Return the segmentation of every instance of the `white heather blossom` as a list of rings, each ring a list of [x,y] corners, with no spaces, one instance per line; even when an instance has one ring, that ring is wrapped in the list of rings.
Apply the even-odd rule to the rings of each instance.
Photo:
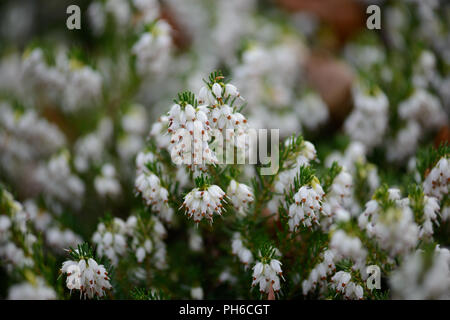
[[[294,107],[299,117],[301,122],[304,127],[310,130],[314,130],[322,124],[328,119],[328,107],[318,94],[310,93],[304,97],[296,103]]]
[[[364,144],[367,148],[369,150],[382,143],[383,139],[388,123],[388,112],[389,102],[387,97],[380,89],[372,95],[365,92],[358,86],[357,86],[353,88],[353,96],[355,108],[345,121],[344,127],[345,131],[353,141],[359,141]]]
[[[433,235],[433,222],[437,224],[437,219],[440,209],[438,198],[425,196],[424,199],[424,212],[423,217],[424,221],[420,227],[420,238],[429,237]]]
[[[219,282],[222,283],[228,282],[233,285],[234,284],[238,281],[237,280],[236,276],[232,275],[231,270],[230,272],[229,268],[226,268],[225,270],[221,272],[218,278]]]
[[[51,158],[47,165],[38,168],[35,173],[35,179],[41,184],[43,189],[45,190],[46,196],[65,202],[69,202],[73,204],[77,207],[81,206],[82,196],[84,195],[85,187],[83,181],[77,176],[72,173],[69,164],[69,155],[66,153],[61,153]],[[74,201],[74,199],[78,199],[80,201]]]
[[[150,163],[153,163],[156,159],[155,155],[151,152],[144,152],[142,151],[137,154],[135,163],[136,165],[136,170],[137,174],[141,174],[143,172],[147,171],[146,165]]]
[[[79,108],[95,106],[100,100],[102,92],[102,78],[99,72],[88,66],[77,67],[71,70],[68,76],[68,84],[64,93],[64,97],[62,103],[63,111],[72,112],[78,110]]]
[[[351,43],[346,45],[344,51],[344,55],[349,62],[359,68],[366,70],[371,70],[369,69],[375,65],[384,63],[385,59],[385,55],[384,51],[377,47],[373,45],[369,45],[355,44]]]
[[[447,221],[450,217],[450,206],[447,206],[443,208],[441,212],[442,219],[443,221]]]
[[[131,237],[131,247],[135,254],[138,263],[142,263],[146,257],[151,256],[154,263],[157,268],[162,269],[166,266],[166,251],[163,239],[166,235],[166,230],[160,220],[157,217],[153,216],[147,219],[133,215],[127,219],[126,223],[127,235]]]
[[[179,104],[174,104],[169,112],[169,124],[168,131],[171,135],[170,145],[169,149],[171,154],[172,160],[175,164],[184,164],[189,166],[216,163],[219,162],[207,143],[211,138],[209,133],[210,129],[208,115],[208,110],[206,106],[200,106],[196,108],[189,104],[182,108]]]
[[[223,210],[223,206],[222,202],[225,202],[225,193],[219,186],[215,185],[211,185],[203,190],[195,188],[186,195],[182,207],[186,212],[189,218],[193,218],[194,222],[197,223],[201,221],[204,218],[208,220],[212,223],[214,213],[220,216]]]
[[[76,169],[80,172],[85,172],[89,168],[89,164],[91,163],[95,164],[100,162],[103,154],[104,147],[104,143],[97,134],[92,133],[85,136],[76,141],[75,146],[75,157],[74,162]]]
[[[106,224],[102,222],[98,224],[96,232],[93,235],[92,240],[96,245],[97,255],[102,256],[106,256],[111,260],[112,264],[117,265],[119,258],[124,255],[127,247],[126,236],[126,227],[125,223],[122,219],[115,217],[112,221]]]
[[[170,144],[171,139],[170,135],[166,134],[168,130],[169,124],[169,117],[167,116],[161,116],[162,117],[158,118],[158,121],[153,124],[149,135],[154,139],[155,139],[157,147],[163,149],[168,148]]]
[[[304,227],[311,228],[315,224],[320,224],[319,221],[320,213],[322,210],[322,206],[321,204],[324,193],[322,188],[319,183],[313,183],[313,186],[302,186],[294,196],[294,203],[291,204],[289,208],[289,220],[288,222],[290,231],[292,232],[297,230],[301,223]]]
[[[162,219],[168,222],[172,221],[173,214],[173,210],[168,204],[168,198],[169,194],[167,189],[162,186],[159,177],[154,174],[147,169],[144,164],[139,164],[138,170],[138,174],[135,181],[135,187],[138,193],[140,193],[147,205],[151,207],[153,211],[159,214]],[[143,159],[144,155],[137,157],[137,161],[145,163],[151,161],[149,160],[154,158],[152,156],[148,156],[149,158]]]
[[[313,144],[307,141],[303,141],[301,149],[297,154],[293,155],[293,158],[285,162],[284,169],[276,176],[275,181],[275,191],[278,193],[283,194],[289,190],[293,184],[296,176],[299,170],[302,165],[309,165],[311,161],[316,160],[316,150]],[[273,213],[277,213],[279,202],[284,200],[282,196],[275,195],[268,203],[268,209]],[[288,138],[285,142],[286,147],[293,143],[292,139]]]
[[[54,219],[53,215],[43,209],[38,207],[35,201],[30,199],[24,202],[24,208],[30,221],[32,221],[36,230],[44,234],[46,243],[58,253],[63,253],[62,249],[69,247],[76,247],[77,245],[82,243],[82,238],[70,229],[62,227],[56,219]],[[0,217],[0,232],[1,230],[1,215]]]
[[[324,218],[321,222],[321,226],[326,230],[333,221],[348,221],[350,218],[352,209],[356,206],[353,196],[353,191],[352,187],[353,179],[352,175],[343,168],[340,173],[334,179],[329,192],[324,198],[322,202],[322,211]]]
[[[414,154],[416,151],[419,140],[422,134],[422,130],[417,122],[413,120],[407,122],[405,127],[399,130],[394,138],[390,140],[387,146],[387,159],[390,161],[401,161]]]
[[[426,299],[450,299],[450,253],[447,249],[437,246],[433,253],[427,255],[422,250],[417,250],[406,257],[399,268],[393,272],[390,278],[390,283],[392,290],[393,299],[421,300]]]
[[[150,23],[156,19],[159,16],[160,12],[160,7],[158,1],[159,0],[133,0],[133,5],[139,10],[142,15],[141,19],[144,24],[146,24]]]
[[[256,2],[255,0],[244,1],[236,0],[230,0],[228,1],[218,2],[214,10],[217,20],[213,27],[213,30],[208,30],[212,38],[215,39],[215,44],[213,48],[214,55],[228,63],[233,63],[236,59],[235,52],[238,48],[239,45],[236,40],[248,34],[253,26],[252,17]]]
[[[418,64],[414,66],[414,74],[412,79],[414,86],[421,88],[426,88],[429,82],[432,82],[436,75],[436,57],[431,51],[427,50],[423,50],[418,60]]]
[[[253,279],[252,286],[258,286],[261,293],[270,293],[270,285],[272,288],[275,293],[280,291],[281,288],[280,283],[280,276],[282,277],[281,263],[278,259],[273,259],[267,263],[263,263],[258,261],[253,268]]]
[[[95,259],[89,258],[87,259],[81,259],[78,261],[69,260],[64,262],[61,269],[62,273],[67,275],[66,284],[67,287],[70,291],[75,290],[80,290],[80,296],[88,297],[92,299],[94,296],[103,297],[112,287],[109,281],[108,273],[107,272],[103,265],[98,265]]]
[[[229,185],[227,189],[227,195],[233,205],[237,211],[240,215],[244,216],[247,215],[245,211],[248,207],[253,201],[254,197],[252,189],[248,186],[242,183],[232,180]]]
[[[102,3],[97,1],[95,1],[90,3],[87,10],[88,20],[89,18],[89,23],[93,31],[93,34],[97,36],[103,34],[106,24],[106,13],[104,7]]]
[[[357,141],[352,141],[343,153],[335,152],[330,154],[326,159],[326,166],[330,167],[335,160],[340,166],[341,166],[348,171],[353,174],[355,170],[355,163],[366,163],[366,158],[367,148],[362,143]]]
[[[446,123],[447,116],[444,111],[438,98],[423,89],[417,89],[408,99],[400,103],[398,109],[399,114],[402,119],[415,120],[425,129],[440,128],[438,127]]]
[[[95,178],[94,183],[95,188],[98,193],[102,196],[109,196],[113,197],[119,195],[121,191],[120,183],[117,179],[116,175],[116,171],[113,165],[109,164],[104,164],[101,169],[101,174]]]
[[[283,29],[273,26],[261,25],[256,21],[255,29],[261,28],[260,37],[242,53],[242,61],[233,68],[232,76],[241,93],[248,103],[247,111],[249,115],[248,120],[258,128],[279,128],[281,137],[286,137],[293,133],[301,130],[301,123],[307,119],[298,119],[295,110],[285,107],[295,105],[296,100],[295,93],[302,70],[306,55],[306,50],[302,41]]]
[[[410,250],[415,247],[419,239],[419,227],[414,220],[414,215],[409,205],[408,199],[400,199],[400,191],[397,189],[389,189],[389,198],[395,202],[394,206],[390,206],[384,211],[376,200],[371,200],[366,203],[366,207],[363,213],[359,216],[358,221],[360,228],[364,229],[370,237],[374,237],[381,247],[389,252],[391,256],[408,252]]]
[[[45,232],[45,239],[48,245],[54,248],[58,252],[62,253],[62,249],[69,247],[75,247],[82,243],[82,238],[71,230],[62,228],[57,226],[49,227]]]
[[[52,215],[45,210],[39,208],[35,201],[31,199],[29,199],[24,202],[23,207],[30,221],[32,221],[35,227],[39,231],[44,231],[53,223],[53,219]],[[1,226],[0,229],[1,231]]]
[[[363,297],[363,289],[361,285],[358,285],[351,281],[351,274],[343,271],[339,271],[331,278],[332,284],[332,288],[344,295],[346,299],[354,299],[361,300]]]
[[[346,287],[350,282],[351,278],[351,274],[347,272],[341,271],[339,271],[333,276],[331,280],[333,284],[333,287],[337,292],[344,293],[346,289]]]
[[[0,195],[0,201],[5,212],[0,212],[0,259],[8,271],[12,271],[16,268],[32,267],[34,265],[34,261],[32,257],[33,247],[37,240],[36,236],[30,231],[28,223],[28,215],[24,210],[23,206],[19,202],[15,201],[12,195],[5,190],[1,190]],[[24,241],[17,241],[18,238]]]
[[[125,113],[121,119],[121,123],[124,130],[128,133],[132,134],[143,135],[147,130],[147,114],[145,108],[141,105],[137,104],[133,104],[127,112]]]
[[[307,279],[302,282],[303,294],[306,295],[318,287],[320,296],[324,297],[328,294],[327,290],[329,286],[341,294],[347,299],[363,299],[364,291],[362,286],[351,281],[351,274],[343,271],[336,272],[336,263],[344,259],[350,259],[353,263],[352,270],[360,273],[363,280],[367,277],[365,269],[366,267],[366,258],[368,254],[367,250],[363,246],[360,238],[348,236],[344,231],[340,230],[332,230],[332,237],[329,246],[330,248],[322,253],[320,262],[312,269]]]
[[[150,73],[163,74],[165,73],[170,61],[170,53],[172,48],[171,27],[168,23],[163,20],[158,20],[152,28],[151,31],[143,33],[139,39],[134,45],[132,49],[133,54],[136,55],[136,70],[142,75],[146,75]]]
[[[239,258],[240,262],[247,266],[248,265],[253,262],[253,255],[251,251],[247,248],[244,246],[242,237],[240,233],[236,232],[233,236],[232,243],[232,254],[237,256]]]
[[[40,48],[35,48],[30,52],[25,54],[22,65],[22,79],[25,87],[33,92],[40,90],[43,95],[48,99],[55,102],[63,98],[64,85],[67,80],[64,71],[54,66],[48,66],[45,60],[44,51]]]
[[[304,295],[306,295],[311,291],[315,289],[319,286],[322,295],[324,294],[327,288],[328,284],[327,278],[336,271],[335,262],[335,255],[332,250],[325,250],[321,255],[321,262],[314,267],[311,271],[307,279],[302,282],[302,290]]]
[[[83,108],[95,106],[100,100],[102,94],[103,82],[101,74],[96,70],[80,61],[69,57],[67,50],[59,49],[55,55],[55,65],[48,65],[44,56],[43,49],[37,48],[26,54],[23,63],[23,81],[26,87],[30,88],[37,96],[44,96],[50,101],[60,106],[64,112],[76,112]]]
[[[203,239],[201,235],[201,234],[194,229],[192,227],[189,231],[188,236],[189,234],[189,247],[192,251],[196,252],[200,252],[203,248]]]
[[[21,268],[34,266],[34,262],[31,257],[27,256],[23,249],[18,247],[17,245],[12,242],[7,242],[0,246],[0,256],[5,263],[9,271],[14,267]]]
[[[130,23],[131,15],[131,9],[129,4],[128,1],[124,0],[107,0],[105,6],[106,11],[111,14],[112,14],[117,25],[119,30],[120,30],[126,26]]]
[[[127,162],[133,158],[145,144],[144,139],[140,135],[134,134],[124,134],[118,139],[117,146],[117,150],[120,158],[125,162]]]
[[[442,157],[438,162],[431,170],[423,182],[424,192],[427,196],[432,196],[440,200],[449,193],[450,169],[450,163],[448,158]]]
[[[333,233],[330,243],[330,248],[333,253],[333,259],[337,261],[344,258],[351,259],[354,263],[353,268],[357,269],[364,273],[363,268],[364,270],[367,254],[368,254],[361,241],[358,237],[354,237],[348,236],[343,230],[338,230]]]
[[[204,293],[202,288],[200,287],[192,287],[190,291],[191,298],[197,300],[202,300],[204,296]]]
[[[309,13],[292,14],[287,3],[280,12],[274,3],[263,5],[256,0],[91,0],[85,7],[92,38],[76,49],[48,19],[55,7],[48,2],[6,0],[0,15],[0,292],[7,299],[66,299],[65,290],[93,299],[130,297],[154,298],[167,294],[181,298],[204,299],[207,294],[245,299],[260,291],[262,298],[272,299],[281,292],[282,270],[290,276],[281,297],[294,298],[303,293],[306,299],[450,299],[450,255],[447,238],[450,217],[448,144],[450,94],[450,0],[357,0],[364,5],[383,2],[385,39],[373,42],[367,34],[346,42],[342,51],[324,55],[311,44],[320,35],[319,18]],[[376,265],[382,273],[381,291],[368,288],[366,264]],[[275,156],[280,145],[278,173],[264,177],[265,152]],[[282,145],[272,140],[265,151],[263,135],[254,140],[253,129],[270,129],[271,138],[281,135]],[[118,274],[117,288],[106,271],[110,261]],[[257,164],[245,164],[249,150],[259,152]],[[187,214],[195,226],[174,216],[178,210]],[[55,264],[68,246],[70,258]],[[233,82],[222,75],[218,68],[228,70]],[[237,216],[221,217],[229,207]],[[271,243],[281,246],[284,258],[279,250],[266,247]],[[92,231],[87,243],[78,235]],[[253,278],[242,284],[250,268]],[[211,226],[197,226],[206,217]],[[211,225],[216,214],[222,222]],[[317,146],[303,139],[320,142]]]
[[[380,185],[380,179],[378,175],[378,171],[376,166],[367,162],[366,155],[367,149],[360,141],[352,141],[343,153],[339,152],[332,152],[325,160],[326,167],[331,167],[331,166],[335,160],[343,170],[348,172],[352,175],[353,179],[360,174],[365,178],[365,183],[369,189],[369,193],[373,193]],[[353,216],[358,216],[361,211],[360,205],[355,199],[355,194],[356,190],[353,190],[353,195],[345,200],[345,209]],[[348,217],[348,213],[342,210],[338,210],[337,216],[341,216],[344,220]],[[324,211],[329,211],[329,208],[324,208]]]
[[[45,282],[43,278],[39,277],[35,277],[31,282],[27,281],[11,286],[8,291],[8,300],[53,300],[57,298],[56,293],[53,288],[49,287]]]
[[[202,87],[197,96],[189,92],[185,92],[179,96],[180,100],[173,105],[167,115],[167,120],[164,116],[152,129],[151,136],[156,138],[158,145],[165,146],[166,138],[158,137],[166,126],[166,122],[168,119],[167,131],[170,137],[170,143],[168,149],[173,162],[178,165],[184,164],[197,175],[202,171],[206,171],[206,164],[219,164],[218,156],[224,160],[222,153],[226,142],[228,146],[234,146],[243,151],[250,146],[246,138],[247,121],[243,115],[235,111],[237,107],[226,103],[232,102],[240,96],[237,88],[233,85],[220,82],[224,77],[217,75],[215,79],[209,79],[213,82]]]
[[[2,116],[0,119],[0,144],[1,158],[13,155],[22,160],[26,161],[43,156],[47,156],[56,151],[64,145],[66,140],[61,131],[53,124],[42,118],[33,110],[26,110],[22,113],[16,113],[9,103],[0,102],[0,112]]]
[[[81,137],[75,142],[74,165],[79,172],[85,172],[92,166],[100,166],[102,162],[107,144],[113,132],[113,124],[111,119],[105,116],[99,123],[96,130]]]

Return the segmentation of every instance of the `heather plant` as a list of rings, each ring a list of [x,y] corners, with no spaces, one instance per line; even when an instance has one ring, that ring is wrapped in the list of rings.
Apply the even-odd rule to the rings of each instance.
[[[5,19],[0,50],[0,298],[10,299],[357,299],[450,299],[450,227],[448,117],[450,103],[449,46],[448,4],[444,1],[383,1],[381,9],[386,18],[380,31],[364,30],[338,48],[330,48],[326,29],[307,16],[290,14],[266,2],[234,0],[211,2],[203,0],[94,0],[81,3],[82,28],[67,31],[65,21],[55,31],[42,20],[41,34],[34,34],[26,22],[36,25],[37,8],[9,1],[4,16],[22,15],[23,19]],[[312,47],[326,47],[352,75],[344,105],[336,105],[326,93],[334,90],[332,80],[320,85],[311,74],[316,54]]]

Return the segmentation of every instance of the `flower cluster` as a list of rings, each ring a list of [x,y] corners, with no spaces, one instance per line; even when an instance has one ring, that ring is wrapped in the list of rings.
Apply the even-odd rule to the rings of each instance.
[[[346,132],[352,140],[359,141],[365,145],[369,150],[381,143],[387,126],[388,119],[388,115],[387,115],[389,102],[387,96],[380,90],[374,90],[374,92],[366,92],[363,88],[356,86],[353,90],[353,96],[355,107],[355,109],[346,120],[344,127]]]
[[[320,211],[322,211],[321,200],[324,194],[324,193],[319,183],[315,183],[312,187],[308,186],[302,186],[294,196],[294,202],[289,208],[289,226],[291,231],[295,231],[299,226],[301,222],[304,226],[310,228],[315,224],[319,224],[318,220],[319,220]]]
[[[119,195],[121,190],[120,183],[117,181],[115,167],[110,164],[105,164],[101,169],[101,174],[95,178],[94,183],[97,192],[102,196],[109,196],[113,197]]]
[[[251,251],[246,247],[245,248],[244,243],[242,237],[240,233],[236,232],[233,236],[232,243],[232,254],[237,256],[242,263],[246,266],[251,263],[253,262],[253,255]]]
[[[138,263],[142,263],[146,257],[151,257],[154,261],[155,266],[160,269],[164,269],[166,266],[166,247],[163,241],[167,233],[162,223],[155,217],[138,216],[132,215],[127,219],[126,223],[128,230],[128,234],[131,238],[131,246],[136,257]]]
[[[185,196],[184,201],[182,207],[185,211],[188,217],[193,219],[195,223],[198,223],[204,218],[208,220],[212,223],[214,214],[221,216],[224,209],[222,204],[227,201],[225,201],[225,193],[219,186],[215,185],[211,185],[204,188],[195,188],[191,191]]]
[[[413,212],[409,206],[407,199],[400,199],[400,190],[396,189],[388,189],[387,194],[388,200],[390,205],[384,207],[376,200],[372,200],[367,203],[364,212],[360,215],[358,220],[359,226],[367,232],[369,236],[374,237],[382,248],[388,250],[392,256],[409,250],[415,247],[419,239],[419,227],[415,222]]]
[[[35,48],[31,52],[27,52],[24,59],[22,68],[23,72],[22,76],[26,86],[35,91],[42,91],[39,93],[51,101],[60,104],[65,112],[74,112],[81,108],[95,105],[100,101],[102,90],[102,78],[99,72],[75,58],[70,57],[70,55],[63,51],[59,52],[55,58],[56,65],[48,65],[44,52],[41,48]]]
[[[134,45],[132,49],[133,54],[136,55],[136,68],[142,75],[154,73],[158,74],[164,72],[170,60],[170,52],[172,48],[171,27],[168,23],[163,20],[158,20],[151,26],[149,31],[143,33]]]
[[[26,281],[22,283],[13,285],[9,288],[7,300],[55,300],[57,296],[53,288],[47,285],[44,279],[40,277],[35,277],[30,281]]]
[[[421,250],[417,250],[406,257],[399,269],[395,271],[390,279],[393,291],[393,297],[397,299],[419,300],[424,299],[449,299],[450,275],[450,253],[448,249],[437,247],[431,252],[425,252]]]
[[[135,187],[138,193],[140,193],[147,206],[151,207],[154,212],[158,213],[162,219],[168,222],[172,221],[173,209],[168,204],[168,200],[169,194],[167,189],[163,187],[159,177],[149,169],[148,164],[154,164],[156,160],[152,152],[142,153],[142,152],[138,154],[136,160],[137,170],[135,183]],[[156,171],[156,166],[154,166],[154,171]]]
[[[227,189],[227,196],[231,201],[237,212],[238,213],[244,216],[246,215],[245,211],[252,202],[253,202],[254,198],[253,192],[250,187],[242,183],[232,180],[229,185]]]
[[[351,276],[348,272],[340,271],[333,276],[331,280],[333,284],[332,283],[332,288],[344,295],[346,299],[354,299],[361,300],[363,297],[363,289],[361,285],[358,285],[351,281]]]
[[[247,121],[243,115],[236,111],[235,101],[240,95],[237,88],[232,84],[224,82],[224,78],[221,73],[215,72],[210,75],[209,82],[199,90],[198,97],[191,92],[184,92],[180,94],[168,114],[168,131],[171,137],[169,149],[173,162],[177,164],[185,164],[190,168],[205,171],[205,164],[217,164],[223,157],[222,151],[224,146],[235,147],[244,150],[248,147],[248,142],[244,134],[247,127]],[[216,141],[214,146],[209,143]]]
[[[364,279],[367,277],[365,268],[366,264],[367,251],[359,238],[349,236],[342,230],[337,229],[333,234],[329,244],[329,249],[321,253],[321,262],[316,265],[311,271],[307,279],[302,282],[303,294],[306,295],[318,287],[321,296],[326,295],[329,287],[347,299],[362,299],[364,294],[363,287],[355,281],[350,281],[353,273],[357,274],[360,278]],[[352,261],[352,266],[346,271],[343,270],[336,272],[336,265],[346,260]]]
[[[127,227],[125,223],[122,219],[116,217],[109,221],[99,223],[96,231],[93,235],[92,240],[96,245],[96,252],[99,257],[105,256],[111,260],[112,264],[116,265],[119,261],[119,257],[125,253],[127,247],[126,238]]]
[[[38,7],[27,1],[2,0],[1,6],[0,90],[0,297],[12,299],[67,299],[71,292],[88,299],[224,299],[289,298],[326,299],[449,299],[450,286],[448,241],[450,216],[449,175],[450,50],[448,44],[449,24],[444,20],[450,8],[449,1],[378,1],[384,15],[383,37],[351,25],[353,37],[348,37],[334,24],[322,35],[327,19],[312,12],[295,12],[294,1],[266,1],[262,7],[256,0],[199,1],[171,0],[91,0],[83,7],[83,32],[70,32],[73,41],[64,41],[66,23],[55,24],[54,12],[64,12],[63,4],[45,1]],[[316,1],[318,12],[327,11],[327,1]],[[362,0],[356,12],[369,4]],[[380,285],[371,289],[369,279]]]
[[[280,291],[281,288],[280,283],[280,276],[282,277],[281,263],[278,259],[273,259],[267,263],[263,263],[258,261],[253,268],[253,279],[252,286],[258,286],[261,293],[265,293],[269,294],[272,289],[276,293]]]
[[[449,193],[450,171],[450,163],[448,157],[443,157],[437,162],[436,166],[432,168],[428,175],[423,183],[424,191],[426,195],[432,196],[440,200]]]
[[[103,265],[99,265],[94,259],[90,258],[86,259],[82,258],[77,261],[71,260],[65,261],[61,269],[62,273],[67,275],[66,284],[69,290],[80,290],[80,296],[84,295],[86,297],[93,298],[94,296],[103,297],[112,287],[109,280],[108,274]]]
[[[284,162],[279,174],[276,177],[274,189],[277,193],[282,194],[290,190],[294,182],[296,176],[301,166],[309,165],[316,157],[316,150],[313,144],[307,141],[290,138],[285,140],[285,149],[292,149],[288,159]],[[280,201],[283,201],[282,196],[274,196],[268,204],[268,207],[273,213],[277,212],[278,205]]]

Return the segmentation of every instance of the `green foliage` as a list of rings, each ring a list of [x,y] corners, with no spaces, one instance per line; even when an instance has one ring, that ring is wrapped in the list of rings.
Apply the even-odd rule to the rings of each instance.
[[[214,83],[218,83],[223,85],[225,82],[224,83],[225,78],[221,70],[219,70],[211,72],[208,78],[209,80],[209,82],[202,80],[210,87],[208,88],[212,88],[212,86]]]
[[[412,210],[413,210],[415,220],[418,224],[422,224],[424,221],[424,196],[423,189],[420,185],[412,184],[411,184],[408,189],[408,197],[410,201],[410,205]]]
[[[154,290],[142,288],[135,288],[130,292],[132,299],[137,300],[167,300],[171,298],[169,294],[167,294],[161,290]]]
[[[378,203],[382,208],[385,212],[388,208],[394,207],[396,206],[395,201],[395,200],[390,199],[389,192],[389,186],[386,184],[384,184],[376,190],[374,194],[373,199],[377,200]]]
[[[201,190],[206,190],[211,184],[210,178],[206,175],[202,174],[201,175],[195,178],[195,183],[196,187],[200,189]]]
[[[76,261],[84,259],[86,260],[90,258],[94,258],[94,254],[93,250],[89,244],[90,243],[85,242],[82,244],[78,245],[76,249],[70,247],[67,251],[71,259]]]
[[[342,171],[342,167],[335,161],[334,161],[331,166],[325,170],[321,177],[322,187],[326,195],[329,192],[332,184],[337,175]]]
[[[198,102],[196,98],[196,95],[190,91],[184,91],[178,94],[178,100],[176,99],[174,99],[174,103],[179,104],[181,107],[185,107],[186,105],[190,105],[195,108],[198,106]]]

